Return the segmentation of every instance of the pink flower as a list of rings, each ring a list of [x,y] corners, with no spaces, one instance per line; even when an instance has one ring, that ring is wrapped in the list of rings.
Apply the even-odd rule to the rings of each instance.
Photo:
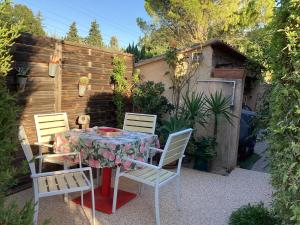
[[[120,165],[122,161],[121,160],[119,156],[116,156],[115,163],[116,165]]]
[[[106,150],[102,152],[102,156],[105,158],[111,160],[109,161],[113,161],[115,159],[115,155],[111,152]]]
[[[131,149],[131,145],[129,144],[125,144],[125,148],[124,148],[126,152]]]
[[[115,151],[116,147],[116,145],[115,144],[111,144],[110,146],[111,150]]]
[[[88,161],[89,166],[96,168],[100,168],[100,164],[98,160],[90,159]]]
[[[90,148],[92,147],[93,143],[93,141],[91,140],[86,140],[85,145]]]
[[[129,170],[131,165],[131,162],[129,161],[125,161],[125,163],[123,165],[125,170]]]
[[[141,146],[140,151],[140,153],[144,153],[145,151],[145,146]]]
[[[78,137],[76,136],[72,136],[70,139],[72,144],[75,145],[79,144],[78,143]]]
[[[144,162],[144,158],[142,157],[138,157],[137,160],[139,161]]]

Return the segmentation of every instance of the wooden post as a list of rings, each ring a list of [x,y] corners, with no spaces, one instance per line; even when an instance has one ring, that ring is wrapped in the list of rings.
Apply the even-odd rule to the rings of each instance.
[[[55,77],[55,112],[61,112],[61,105],[62,87],[62,43],[61,41],[57,41],[55,44],[55,54],[58,56],[59,60],[59,67],[57,73]]]

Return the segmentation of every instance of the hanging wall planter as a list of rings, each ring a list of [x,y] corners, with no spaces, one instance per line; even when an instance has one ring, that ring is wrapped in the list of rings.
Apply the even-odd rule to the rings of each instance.
[[[89,82],[89,78],[87,77],[80,77],[79,82],[79,86],[78,84],[79,88],[79,96],[82,96],[80,97],[84,96],[87,89],[88,84]]]
[[[29,67],[18,67],[16,70],[18,71],[17,76],[18,90],[22,92],[25,90],[26,85],[28,77],[28,74],[30,70]]]
[[[59,65],[59,57],[54,55],[55,56],[51,56],[50,58],[49,65],[49,76],[54,77],[55,77],[58,71]]]

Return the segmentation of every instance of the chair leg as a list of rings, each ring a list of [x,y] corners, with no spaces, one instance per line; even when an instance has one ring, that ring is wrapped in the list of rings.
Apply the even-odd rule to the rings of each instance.
[[[83,207],[84,206],[83,197],[83,191],[81,191],[81,206]]]
[[[34,207],[34,224],[37,225],[38,223],[38,216],[39,204],[39,200],[38,193],[34,193],[35,204]],[[35,190],[37,189],[33,190],[36,192]]]
[[[180,178],[179,175],[176,179],[176,205],[178,210],[180,210],[180,188],[181,190],[180,185],[181,185],[180,182]]]
[[[64,202],[67,203],[68,201],[68,194],[64,194]],[[68,166],[66,162],[64,160],[64,170],[67,170],[68,168]]]
[[[92,201],[92,212],[93,216],[92,214],[93,219],[93,223],[91,224],[95,225],[95,205],[94,192],[94,188],[91,189]]]
[[[159,206],[160,205],[159,198],[159,188],[157,184],[155,187],[155,211],[156,221],[156,225],[160,225],[160,214],[159,209],[160,211]]]
[[[144,191],[144,184],[140,183],[139,186],[139,196],[142,196]]]
[[[118,189],[119,177],[120,167],[117,167],[115,179],[114,190],[113,200],[112,213],[115,213],[116,209],[117,199]]]

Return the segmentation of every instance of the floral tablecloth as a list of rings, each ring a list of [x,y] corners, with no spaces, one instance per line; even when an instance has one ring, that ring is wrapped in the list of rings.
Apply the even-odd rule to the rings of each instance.
[[[114,137],[108,137],[102,136],[96,132],[99,127],[94,127],[82,130],[75,129],[65,132],[56,134],[54,140],[54,151],[57,153],[75,152],[80,152],[82,161],[92,167],[98,168],[107,167],[113,167],[117,165],[122,165],[126,170],[133,169],[137,166],[134,163],[124,160],[124,156],[141,161],[145,160],[149,147],[159,147],[159,141],[157,135],[147,134],[146,133],[122,131],[121,135]]]

